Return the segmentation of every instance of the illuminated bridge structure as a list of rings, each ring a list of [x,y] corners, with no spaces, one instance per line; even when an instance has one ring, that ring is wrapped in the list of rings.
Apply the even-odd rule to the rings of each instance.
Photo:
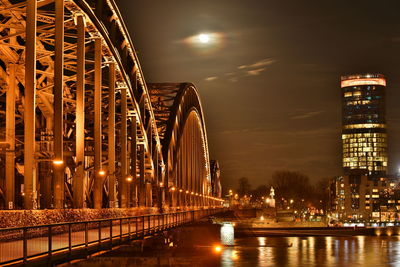
[[[191,83],[146,84],[132,41],[114,0],[0,0],[0,206],[4,209],[30,209],[158,207],[213,207],[222,205],[219,175],[211,173],[204,114],[196,87]]]

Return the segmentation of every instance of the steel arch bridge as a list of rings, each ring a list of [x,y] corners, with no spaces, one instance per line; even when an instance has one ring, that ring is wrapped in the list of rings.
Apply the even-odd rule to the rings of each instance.
[[[146,84],[133,44],[116,4],[113,0],[0,0],[0,200],[0,207],[8,209],[68,208],[161,207],[221,206],[219,176],[213,181],[210,164],[204,115],[197,89],[190,83]]]

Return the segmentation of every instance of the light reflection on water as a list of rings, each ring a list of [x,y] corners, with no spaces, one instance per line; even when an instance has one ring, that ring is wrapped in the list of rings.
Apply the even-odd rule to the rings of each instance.
[[[221,255],[221,266],[225,267],[236,266],[258,266],[262,267],[277,266],[366,266],[371,266],[375,267],[386,266],[400,266],[400,237],[396,236],[389,237],[363,236],[355,237],[262,237],[240,238],[235,239],[235,247],[225,247]]]

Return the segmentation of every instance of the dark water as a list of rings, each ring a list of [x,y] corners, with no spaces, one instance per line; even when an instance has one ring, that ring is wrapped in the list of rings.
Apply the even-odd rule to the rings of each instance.
[[[324,266],[400,266],[400,237],[395,236],[391,237],[361,236],[355,237],[256,237],[235,239],[235,246],[230,248],[225,248],[221,251],[220,266],[228,267],[233,266]]]
[[[336,266],[340,267],[367,266],[377,267],[384,266],[400,266],[400,237],[394,236],[390,237],[384,236],[358,236],[356,237],[251,237],[235,239],[235,246],[222,248],[220,252],[215,251],[215,242],[210,239],[203,245],[188,246],[166,249],[147,248],[143,253],[134,251],[132,245],[119,248],[110,252],[73,265],[79,267],[112,267],[139,266],[143,267],[158,266],[212,267],[217,266],[228,267],[232,266],[247,267],[291,266],[329,267]]]

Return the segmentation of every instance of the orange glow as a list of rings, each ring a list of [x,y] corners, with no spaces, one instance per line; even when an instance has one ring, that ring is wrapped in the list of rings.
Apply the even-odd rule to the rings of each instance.
[[[64,164],[64,161],[62,160],[53,160],[53,164],[59,166]]]
[[[164,183],[163,185],[163,182],[161,182],[159,183],[160,187],[163,187]]]
[[[181,190],[180,188],[179,192],[183,192],[182,188]]]
[[[128,176],[126,179],[126,181],[130,182],[133,181],[133,177],[132,176]]]
[[[177,188],[173,187],[172,186],[171,191],[175,191],[176,189]]]
[[[341,82],[341,86],[342,88],[345,87],[363,85],[377,85],[386,86],[386,80],[383,78],[365,78],[361,79],[353,79],[345,80]]]
[[[99,173],[100,176],[103,176],[107,173],[103,170],[100,170]]]
[[[216,245],[215,247],[214,245],[214,250],[216,253],[220,253],[222,251],[222,247],[220,245]]]
[[[190,192],[187,190],[186,193],[187,194]]]

